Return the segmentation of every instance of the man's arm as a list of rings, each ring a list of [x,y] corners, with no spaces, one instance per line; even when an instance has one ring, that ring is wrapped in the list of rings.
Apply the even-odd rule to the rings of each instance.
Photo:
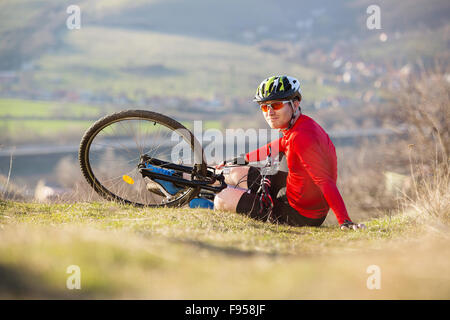
[[[284,142],[282,137],[278,139],[277,139],[258,149],[250,152],[245,155],[245,159],[249,162],[253,162],[262,161],[266,159],[269,153],[269,145],[270,147],[271,157],[273,157],[277,156],[280,152],[284,152]]]
[[[280,152],[284,152],[284,143],[282,137],[278,139],[271,142],[266,145],[248,153],[229,160],[225,160],[224,162],[217,165],[215,169],[222,169],[226,165],[238,164],[239,165],[246,165],[250,162],[255,162],[262,161],[266,159],[269,153],[269,146],[270,148],[271,157],[277,156]]]

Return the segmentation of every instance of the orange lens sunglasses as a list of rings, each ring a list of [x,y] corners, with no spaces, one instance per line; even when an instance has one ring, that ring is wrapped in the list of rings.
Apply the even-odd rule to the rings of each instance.
[[[287,103],[291,101],[277,101],[269,104],[265,103],[264,104],[260,104],[260,107],[263,112],[267,112],[269,107],[273,109],[271,110],[279,110],[285,105],[283,104]]]

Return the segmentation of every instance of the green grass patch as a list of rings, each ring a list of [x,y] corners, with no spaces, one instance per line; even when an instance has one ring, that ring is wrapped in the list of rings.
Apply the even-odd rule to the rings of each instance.
[[[99,117],[101,113],[101,108],[94,106],[62,102],[50,101],[36,101],[20,99],[0,99],[0,117],[27,117],[50,118],[64,117],[66,118]]]
[[[47,142],[58,141],[71,141],[78,142],[84,133],[94,122],[90,120],[62,120],[58,119],[52,120],[38,120],[0,119],[0,132],[2,135],[0,142],[9,143],[27,143],[47,141]],[[143,134],[148,135],[153,133],[160,136],[168,135],[170,132],[162,126],[155,126],[153,122],[143,121],[137,122],[129,121],[125,123],[119,123],[107,128],[101,132],[103,136],[116,136],[121,134],[128,135],[137,130]],[[203,122],[203,129],[222,129],[222,125],[221,121],[208,120]],[[193,121],[184,121],[183,124],[188,128],[193,128]],[[44,116],[45,112],[43,108],[40,114]],[[24,106],[28,105],[25,102]]]
[[[85,131],[92,123],[92,121],[54,120],[0,120],[0,131],[2,135],[1,142],[27,143],[36,142],[44,140],[49,141],[61,141],[70,140],[79,141]]]

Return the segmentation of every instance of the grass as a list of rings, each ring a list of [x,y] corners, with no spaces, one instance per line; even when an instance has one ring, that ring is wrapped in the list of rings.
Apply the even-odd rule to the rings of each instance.
[[[411,217],[400,215],[366,221],[368,228],[365,232],[342,232],[336,225],[328,225],[318,228],[301,228],[257,222],[240,215],[202,209],[140,209],[108,203],[49,204],[2,202],[0,208],[0,296],[7,298],[27,297],[98,298],[201,299],[296,299],[319,298],[352,299],[429,298],[448,299],[450,291],[448,264],[450,252],[447,238],[437,234],[421,233],[424,228]],[[368,290],[366,286],[368,265],[379,265],[382,273],[382,290]],[[66,290],[67,269],[68,265],[78,265],[81,270],[81,290]]]
[[[46,141],[44,142],[67,141],[78,142],[86,130],[95,122],[88,120],[63,120],[59,119],[51,120],[38,120],[0,119],[0,131],[2,135],[0,142],[23,143],[39,142]],[[203,121],[203,130],[213,129],[222,129],[222,122],[213,120]],[[188,129],[193,127],[192,121],[184,121],[182,122]],[[146,132],[151,132],[154,128],[150,125]],[[115,128],[114,134],[117,134],[119,128]],[[139,127],[143,130],[144,123]]]
[[[86,105],[71,103],[63,103],[52,101],[36,101],[21,99],[0,99],[0,131],[2,136],[0,142],[29,143],[35,141],[61,141],[62,138],[78,142],[81,137],[86,130],[95,121],[91,120],[80,120],[83,118],[99,118],[105,112],[112,113],[114,110],[103,107]],[[222,125],[221,121],[215,120],[207,120],[202,122],[205,130],[213,128],[217,129],[221,129]],[[185,121],[182,123],[188,127],[192,127],[192,121]],[[61,119],[62,116],[67,119]]]
[[[103,107],[53,101],[36,101],[21,99],[0,99],[0,129],[1,135],[0,142],[19,143],[26,143],[48,141],[61,141],[61,138],[74,141],[79,141],[84,132],[93,122],[92,120],[82,120],[88,118],[98,118],[106,112],[112,112],[108,107]]]
[[[61,117],[70,118],[93,117],[100,117],[101,111],[98,106],[91,106],[79,104],[53,101],[36,101],[21,99],[0,99],[0,117],[33,117],[40,118]]]
[[[94,121],[72,120],[0,120],[0,131],[2,134],[1,142],[27,143],[47,141],[65,141],[70,140],[76,142],[80,140],[83,134]]]

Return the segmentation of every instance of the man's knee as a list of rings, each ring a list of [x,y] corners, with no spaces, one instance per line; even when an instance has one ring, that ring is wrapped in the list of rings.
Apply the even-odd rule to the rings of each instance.
[[[231,188],[227,188],[216,194],[216,195],[214,199],[214,209],[218,210],[229,211],[236,211],[237,204],[244,191],[237,189]]]
[[[214,209],[219,210],[225,210],[223,209],[225,205],[225,200],[222,195],[222,192],[216,194],[214,198]]]
[[[247,177],[249,169],[249,167],[247,166],[240,166],[238,167],[230,168],[230,171],[226,177],[226,183],[234,185],[243,188],[247,188]]]

